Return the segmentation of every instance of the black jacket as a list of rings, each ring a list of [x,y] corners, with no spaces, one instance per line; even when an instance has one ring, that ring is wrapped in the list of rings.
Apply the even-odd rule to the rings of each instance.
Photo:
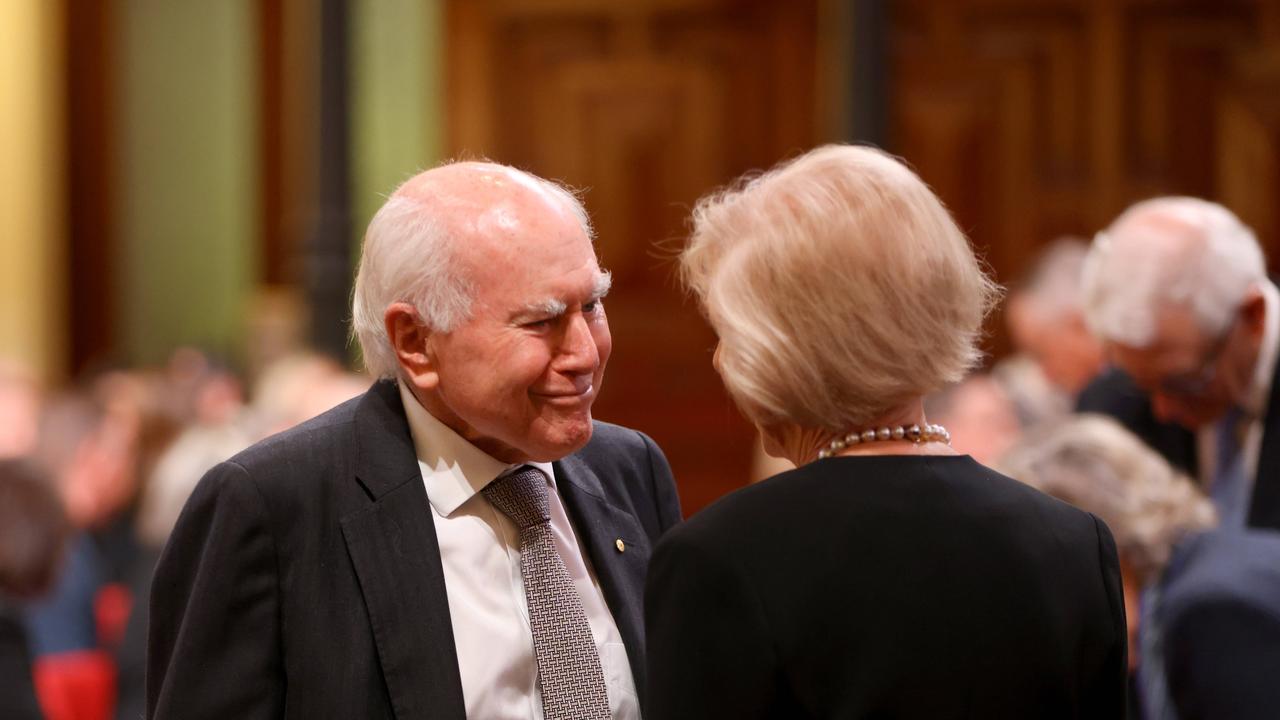
[[[464,705],[438,545],[422,479],[396,384],[383,380],[363,396],[250,449],[213,469],[200,483],[181,516],[158,565],[151,596],[147,689],[149,718],[464,718]],[[554,463],[558,486],[626,646],[638,689],[645,685],[641,593],[651,547],[661,533],[680,519],[670,468],[656,446],[642,433],[598,422],[591,442],[581,451]],[[624,539],[626,552],[616,550],[616,540]]]
[[[43,716],[35,694],[33,682],[31,657],[20,609],[17,603],[7,598],[0,591],[0,717],[13,720],[40,720]]]
[[[1216,530],[1180,542],[1159,582],[1159,594],[1150,618],[1162,636],[1164,668],[1179,720],[1272,720],[1280,711],[1280,685],[1275,678],[1280,665],[1280,534],[1268,530]]]
[[[846,719],[1119,720],[1125,713],[1127,633],[1116,549],[1107,527],[1094,517],[985,468],[968,457],[864,456],[823,459],[731,494],[668,533],[655,550],[646,587],[649,681],[647,720],[801,718]]]
[[[1160,422],[1154,417],[1148,396],[1121,370],[1113,368],[1106,371],[1088,385],[1077,400],[1077,411],[1099,413],[1112,417],[1165,457],[1173,465],[1181,469],[1193,478],[1198,476],[1195,433],[1179,426]],[[1268,410],[1264,422],[1260,453],[1247,515],[1247,526],[1254,528],[1280,530],[1280,363],[1278,363],[1269,389]]]

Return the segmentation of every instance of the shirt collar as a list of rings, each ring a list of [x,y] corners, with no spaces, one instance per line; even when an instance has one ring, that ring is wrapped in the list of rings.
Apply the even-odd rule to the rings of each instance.
[[[513,465],[498,460],[473,445],[426,410],[403,382],[397,382],[429,502],[439,516],[448,517],[495,479],[525,465],[533,466],[543,471],[553,489],[556,481],[551,463],[530,462]]]
[[[1269,280],[1262,282],[1262,291],[1265,307],[1263,335],[1252,379],[1242,407],[1252,417],[1263,417],[1268,410],[1267,405],[1277,361],[1280,341],[1280,290]]]

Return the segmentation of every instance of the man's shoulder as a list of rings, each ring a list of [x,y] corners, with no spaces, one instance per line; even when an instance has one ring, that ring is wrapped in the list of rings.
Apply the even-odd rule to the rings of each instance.
[[[1190,672],[1198,657],[1228,654],[1238,658],[1274,657],[1274,649],[1280,641],[1280,568],[1280,540],[1256,537],[1254,532],[1210,531],[1177,547],[1163,579],[1161,596],[1154,625],[1163,629],[1171,672]]]
[[[356,417],[361,395],[294,427],[262,440],[210,469],[199,482],[187,504],[208,511],[224,504],[253,514],[302,527],[303,521],[330,518],[350,507],[353,500],[363,495],[354,479],[357,456]]]
[[[594,421],[592,436],[588,444],[574,454],[590,463],[616,463],[630,458],[643,459],[652,452],[656,451],[657,447],[653,440],[641,431],[623,426],[601,421]]]
[[[622,508],[628,508],[645,527],[652,540],[680,519],[679,503],[670,466],[661,450],[649,437],[640,431],[608,423],[596,422],[593,428],[593,436],[586,446],[559,462],[557,473],[563,472],[565,481]]]
[[[1210,531],[1184,541],[1175,550],[1164,579],[1164,606],[1170,621],[1190,612],[1202,610],[1207,607],[1236,608],[1243,606],[1258,606],[1280,622],[1280,533],[1266,530],[1248,530],[1231,529]]]
[[[345,402],[309,420],[260,441],[231,457],[228,461],[241,467],[250,474],[275,471],[283,467],[295,467],[306,468],[318,463],[326,463],[333,453],[350,445],[357,407],[364,396],[362,395]]]

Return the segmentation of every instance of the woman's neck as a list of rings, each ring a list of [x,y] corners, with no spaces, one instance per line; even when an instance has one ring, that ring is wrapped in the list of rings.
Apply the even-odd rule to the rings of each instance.
[[[861,427],[849,428],[840,432],[794,426],[777,426],[761,430],[766,451],[771,455],[787,459],[798,466],[814,461],[824,449],[829,448],[833,440],[845,437],[849,433],[870,430],[918,427],[925,428],[928,424],[924,412],[922,399],[917,399],[878,417]],[[958,455],[948,443],[935,440],[918,442],[905,438],[899,439],[878,440],[852,444],[831,453],[832,456],[878,455]]]

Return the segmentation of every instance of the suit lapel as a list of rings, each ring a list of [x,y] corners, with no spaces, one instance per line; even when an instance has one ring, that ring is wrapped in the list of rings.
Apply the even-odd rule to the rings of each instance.
[[[585,548],[608,605],[624,642],[637,689],[644,696],[644,650],[642,598],[645,574],[651,550],[644,530],[632,514],[607,501],[600,477],[575,454],[554,463],[558,490],[563,498],[581,545]],[[619,539],[623,549],[619,550]]]
[[[427,717],[465,720],[465,708],[438,542],[406,420],[395,383],[383,381],[373,386],[356,413],[357,478],[374,503],[341,519],[342,530],[368,612],[381,667],[396,716],[402,719]]]

